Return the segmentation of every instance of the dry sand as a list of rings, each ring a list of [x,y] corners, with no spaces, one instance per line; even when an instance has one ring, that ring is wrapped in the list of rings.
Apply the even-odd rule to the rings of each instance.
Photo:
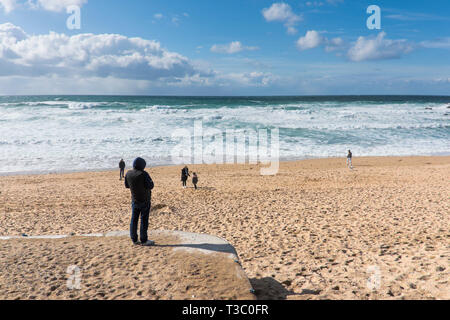
[[[155,184],[149,229],[179,230],[211,234],[227,239],[236,249],[258,297],[264,299],[449,299],[450,241],[450,157],[383,157],[379,158],[354,158],[355,170],[345,168],[345,159],[323,159],[281,163],[278,176],[261,176],[257,165],[228,165],[190,166],[190,170],[199,172],[200,190],[182,189],[179,175],[181,167],[162,167],[149,169]],[[128,229],[130,214],[130,194],[118,178],[118,172],[102,172],[0,177],[0,235],[77,234]],[[0,280],[0,297],[23,296],[24,289],[31,298],[33,284],[26,281],[27,271],[38,265],[44,267],[54,259],[58,261],[73,260],[89,263],[107,261],[107,267],[116,270],[115,276],[107,279],[93,275],[91,289],[78,298],[137,298],[139,290],[146,298],[179,298],[180,288],[173,282],[176,289],[165,292],[162,287],[152,296],[152,287],[164,285],[157,278],[167,279],[163,269],[154,276],[133,281],[128,278],[135,272],[143,272],[159,259],[168,259],[170,253],[157,251],[137,261],[137,268],[129,268],[125,261],[140,258],[139,250],[130,245],[127,239],[103,240],[99,258],[92,261],[85,257],[99,248],[89,240],[73,239],[73,243],[66,240],[43,241],[33,246],[19,240],[1,241],[0,262],[3,274]],[[13,293],[6,273],[11,274],[23,288]],[[60,279],[62,270],[56,270],[47,277]],[[60,292],[62,298],[75,298],[71,292]],[[379,282],[366,283],[379,272]],[[114,291],[102,284],[115,282]]]

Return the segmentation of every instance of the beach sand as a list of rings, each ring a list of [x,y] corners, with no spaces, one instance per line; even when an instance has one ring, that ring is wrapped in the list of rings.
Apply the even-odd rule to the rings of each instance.
[[[157,230],[178,230],[216,235],[229,241],[236,249],[259,299],[450,299],[450,228],[450,157],[372,157],[353,159],[354,171],[345,167],[345,159],[319,159],[280,163],[279,173],[275,176],[261,176],[258,165],[190,165],[189,169],[199,174],[199,189],[182,189],[180,179],[181,167],[158,167],[148,169],[155,183],[149,229]],[[0,235],[26,235],[82,234],[128,229],[130,216],[130,192],[124,188],[118,171],[0,177]],[[130,272],[141,272],[160,259],[166,262],[171,252],[159,252],[137,259],[141,248],[132,247],[128,239],[103,240],[100,247],[88,239],[74,238],[70,240],[42,241],[33,246],[21,240],[8,240],[1,243],[0,258],[2,273],[0,280],[0,298],[31,297],[34,284],[26,279],[34,263],[44,267],[50,261],[88,261],[82,251],[99,253],[100,257],[107,257],[107,268],[124,269],[108,279],[118,285],[113,293],[96,286],[103,281],[100,275],[90,277],[92,289],[79,297],[69,296],[74,292],[61,292],[61,298],[124,299],[136,298],[138,290],[147,299],[160,298],[164,299],[179,298],[179,290],[169,290],[165,296],[162,289],[152,295],[151,289],[158,281],[157,275],[144,281],[129,280]],[[139,269],[127,269],[122,257],[137,261]],[[158,273],[162,282],[167,278],[162,267]],[[18,283],[11,293],[11,281]],[[59,267],[59,272],[66,276],[65,268]],[[135,288],[130,294],[123,288]],[[50,275],[61,280],[60,275]]]

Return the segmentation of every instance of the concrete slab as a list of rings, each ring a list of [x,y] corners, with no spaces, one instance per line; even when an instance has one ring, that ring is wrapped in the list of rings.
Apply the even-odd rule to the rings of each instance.
[[[102,237],[105,235],[102,233],[93,233],[91,234],[83,234],[79,236],[81,237]]]
[[[22,252],[23,256],[32,263],[38,263],[44,269],[55,270],[55,265],[68,265],[74,261],[85,261],[88,270],[107,277],[100,277],[83,278],[83,281],[92,281],[93,283],[75,294],[64,289],[65,281],[52,283],[62,289],[51,298],[60,299],[69,299],[76,296],[82,299],[98,299],[98,292],[90,289],[111,279],[111,274],[122,285],[135,282],[136,278],[134,269],[118,268],[110,269],[111,266],[119,265],[127,258],[131,262],[124,264],[131,267],[138,263],[143,266],[151,264],[153,272],[159,275],[161,280],[148,280],[148,274],[140,276],[142,287],[148,286],[147,281],[153,281],[152,287],[156,286],[155,295],[171,297],[175,299],[255,299],[252,286],[241,265],[235,248],[226,240],[216,236],[179,231],[156,230],[149,232],[149,238],[156,241],[156,245],[152,247],[133,246],[129,238],[129,230],[79,235],[49,235],[21,237],[15,236],[1,236],[0,240],[8,242],[3,246],[5,258],[11,252]],[[25,285],[17,289],[23,299],[33,294],[37,299],[48,299],[48,292],[53,292],[48,285],[41,281],[41,274],[37,272],[33,280],[23,277],[23,273],[17,272],[6,277],[13,288],[18,283],[35,283],[40,286],[39,294],[33,293]],[[132,298],[151,298],[154,294],[145,297],[137,293],[141,287],[133,289],[113,288],[121,292],[121,296]],[[9,298],[9,293],[0,289],[0,298]],[[42,240],[25,243],[29,239]],[[102,255],[101,260],[95,260]],[[159,265],[165,259],[170,259]],[[70,240],[59,241],[65,238]],[[129,243],[129,249],[125,249]],[[48,259],[49,253],[52,259]],[[67,251],[68,246],[72,249]]]
[[[105,233],[105,237],[118,237],[129,236],[130,232],[128,230],[126,231],[113,231]]]
[[[174,250],[195,251],[205,253],[225,253],[233,255],[238,260],[238,255],[234,247],[224,239],[213,235],[193,233],[181,231],[157,230],[149,231],[149,237],[156,236],[173,236],[180,239],[180,243],[172,246],[174,246]],[[37,235],[35,236],[0,236],[0,240],[21,239],[59,239],[71,237],[72,235]],[[77,235],[73,235],[77,237],[129,237],[129,230],[119,230],[117,231],[112,231],[105,233],[97,233]]]
[[[22,237],[25,239],[60,239],[70,237],[67,235],[43,235],[41,236],[32,236]]]
[[[226,240],[219,237],[207,234],[203,234],[193,233],[181,231],[154,231],[163,235],[174,236],[178,237],[180,240],[178,247],[174,248],[175,250],[196,251],[208,254],[213,253],[227,253],[232,255],[238,260],[238,255],[234,247],[228,242]]]
[[[25,239],[25,237],[19,236],[2,236],[1,238],[0,236],[0,240],[4,240],[19,239],[23,239],[21,238]]]

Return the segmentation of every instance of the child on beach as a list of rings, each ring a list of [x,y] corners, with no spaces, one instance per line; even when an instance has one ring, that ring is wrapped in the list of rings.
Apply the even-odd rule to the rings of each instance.
[[[353,169],[352,162],[352,154],[351,150],[348,150],[347,161],[347,167],[350,167],[348,168]]]
[[[197,190],[198,177],[196,173],[194,171],[193,175],[192,182],[193,183],[196,190]]]

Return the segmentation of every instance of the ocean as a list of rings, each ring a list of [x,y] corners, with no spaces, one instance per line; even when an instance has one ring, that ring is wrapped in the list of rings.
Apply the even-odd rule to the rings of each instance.
[[[450,155],[450,96],[327,96],[293,97],[170,97],[110,96],[0,96],[0,174],[66,172],[64,171],[98,170],[116,168],[120,159],[124,158],[128,166],[136,156],[143,156],[149,165],[173,165],[171,151],[179,142],[171,136],[176,129],[186,129],[193,131],[194,123],[201,121],[204,130],[212,128],[222,131],[237,130],[279,129],[279,154],[281,160],[330,157],[345,157],[349,148],[355,157],[367,156]]]

